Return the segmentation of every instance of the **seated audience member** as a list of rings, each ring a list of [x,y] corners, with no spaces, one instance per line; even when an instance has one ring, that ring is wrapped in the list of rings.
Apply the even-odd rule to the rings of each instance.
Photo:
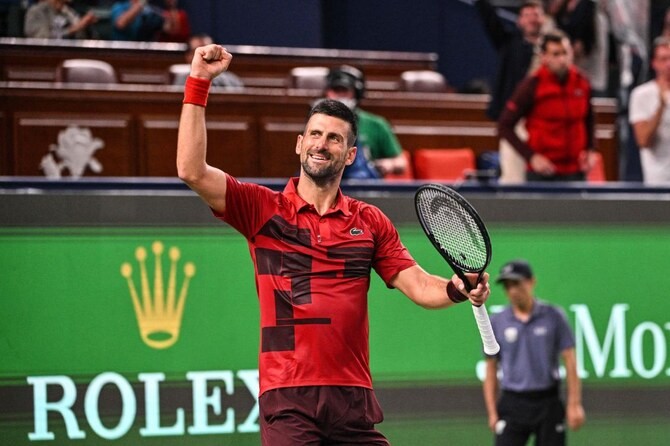
[[[191,33],[189,18],[185,10],[178,7],[178,0],[164,0],[164,4],[165,8],[163,12],[163,28],[159,36],[159,41],[168,42],[187,42]]]
[[[163,20],[162,11],[147,4],[146,0],[127,0],[114,3],[111,10],[112,31],[111,40],[130,41],[154,41],[161,30],[163,25]]]
[[[42,0],[31,6],[26,12],[24,23],[24,33],[26,37],[58,39],[67,38],[75,38],[80,39],[88,37],[87,32],[87,28],[98,20],[91,10],[81,18],[73,9],[66,5],[70,0]]]
[[[527,162],[527,177],[529,181],[584,181],[586,172],[595,164],[594,147],[594,117],[591,102],[591,93],[589,81],[572,63],[570,42],[567,35],[559,31],[552,31],[543,36],[541,44],[541,65],[536,71],[521,82],[506,105],[498,122],[498,126],[500,137],[506,139]],[[524,143],[515,132],[515,127],[520,118],[525,118],[528,140]]]
[[[324,94],[325,98],[338,100],[348,106],[355,114],[358,120],[358,136],[357,143],[358,151],[365,155],[365,159],[358,161],[358,165],[369,164],[367,160],[372,163],[380,176],[390,173],[403,173],[407,168],[407,162],[403,155],[401,146],[388,121],[382,117],[363,110],[359,106],[360,100],[364,97],[365,89],[365,78],[361,71],[352,66],[345,65],[331,70],[327,77],[327,84]],[[349,175],[345,169],[345,179]],[[357,179],[362,177],[356,174]]]
[[[670,37],[661,36],[654,40],[652,59],[652,67],[656,74],[655,78],[634,88],[631,94],[629,106],[629,120],[632,125],[635,138],[640,150],[640,158],[644,183],[649,185],[664,184],[670,183],[670,62]]]
[[[237,90],[244,88],[244,82],[236,75],[229,71],[224,71],[212,80],[212,87],[220,87]],[[208,35],[203,33],[192,35],[188,40],[188,47],[184,57],[188,67],[190,66],[194,53],[197,48],[212,44],[213,42],[212,38]],[[175,73],[172,83],[174,85],[184,85],[188,74],[186,74],[191,70],[180,73]]]

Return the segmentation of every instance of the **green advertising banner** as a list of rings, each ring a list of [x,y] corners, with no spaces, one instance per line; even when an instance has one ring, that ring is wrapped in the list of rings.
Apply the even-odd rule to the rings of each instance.
[[[1,303],[0,323],[0,445],[53,444],[145,444],[258,444],[257,372],[258,310],[253,271],[246,241],[224,224],[219,228],[57,228],[0,230]],[[670,361],[667,356],[670,327],[670,305],[663,291],[670,287],[670,275],[665,273],[670,243],[670,228],[569,226],[551,227],[490,227],[494,253],[490,271],[494,279],[501,263],[522,256],[532,263],[538,277],[537,296],[563,306],[575,331],[579,365],[585,388],[603,386],[661,389],[670,385]],[[471,311],[466,304],[444,311],[429,311],[418,307],[374,276],[370,289],[371,363],[377,388],[400,388],[419,395],[436,386],[478,387],[482,371],[481,346]],[[400,444],[413,444],[419,434],[425,444],[489,444],[483,411],[468,432],[468,438],[485,438],[487,443],[430,443],[431,432],[420,418],[389,423],[389,438]],[[451,276],[451,272],[417,226],[400,226],[402,240],[423,267],[433,273]],[[488,310],[494,312],[506,303],[501,290],[494,286]],[[668,429],[653,421],[657,436],[667,436]],[[445,424],[433,431],[444,434]]]

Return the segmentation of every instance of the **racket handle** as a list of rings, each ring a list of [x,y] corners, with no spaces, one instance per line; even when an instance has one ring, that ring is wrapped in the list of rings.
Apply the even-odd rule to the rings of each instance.
[[[496,340],[485,305],[477,306],[472,306],[476,322],[479,330],[483,345],[484,351],[487,355],[494,355],[498,353],[500,349],[499,345]]]

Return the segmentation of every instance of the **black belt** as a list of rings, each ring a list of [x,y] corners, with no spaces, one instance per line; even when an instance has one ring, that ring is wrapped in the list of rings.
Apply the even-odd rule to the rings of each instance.
[[[519,397],[534,399],[545,398],[550,397],[554,397],[559,395],[559,386],[553,386],[547,389],[528,391],[519,391],[503,390],[503,394]]]

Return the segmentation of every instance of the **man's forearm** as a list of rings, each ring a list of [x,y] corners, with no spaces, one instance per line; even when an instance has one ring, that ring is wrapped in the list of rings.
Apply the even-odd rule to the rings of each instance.
[[[206,151],[207,139],[205,117],[205,108],[203,107],[187,103],[182,106],[182,111],[179,126],[177,150],[177,168],[179,177],[189,184],[195,182],[205,174],[206,170]]]

